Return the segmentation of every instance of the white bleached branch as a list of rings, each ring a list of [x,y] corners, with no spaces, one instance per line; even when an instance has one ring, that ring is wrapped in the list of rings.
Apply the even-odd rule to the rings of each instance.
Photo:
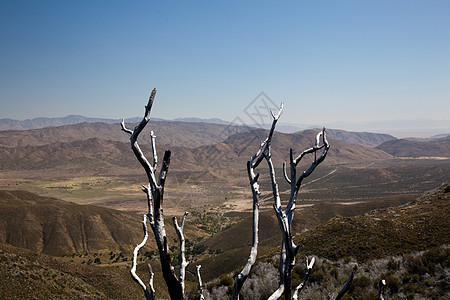
[[[185,270],[188,265],[188,262],[186,261],[185,254],[185,240],[183,232],[184,227],[185,219],[189,212],[185,212],[182,218],[181,226],[178,225],[177,218],[173,216],[173,223],[180,242],[179,265],[180,263],[179,270],[179,275],[178,279],[180,283],[182,290],[182,291],[184,295],[185,285]]]
[[[380,279],[378,290],[378,300],[384,300],[384,295],[386,284],[386,282],[383,278],[381,281]]]
[[[203,286],[201,277],[200,272],[201,265],[197,265],[196,267],[196,271],[199,284],[198,286],[199,294],[199,300],[204,300],[205,298],[203,294]]]
[[[155,170],[157,167],[158,158],[157,157],[156,145],[155,140],[156,142],[156,136],[152,130],[150,134],[151,138],[151,142],[153,158],[153,169]]]
[[[268,155],[270,155],[270,145],[276,124],[283,110],[283,103],[281,103],[280,108],[276,115],[272,111],[273,122],[267,138],[261,143],[259,148],[255,155],[254,154],[247,163],[247,168],[253,199],[253,218],[252,233],[253,231],[252,245],[249,257],[245,266],[235,279],[233,290],[233,299],[239,299],[239,293],[253,266],[256,261],[259,235],[259,206],[260,194],[258,180],[260,174],[255,174],[255,169],[264,158]]]
[[[147,214],[156,242],[158,249],[163,277],[166,283],[169,293],[171,299],[183,299],[184,287],[184,276],[182,284],[177,277],[173,268],[166,235],[163,211],[163,205],[164,189],[170,162],[171,151],[165,151],[158,179],[155,174],[158,162],[155,143],[156,137],[152,131],[151,136],[151,141],[153,158],[153,162],[151,165],[139,146],[138,139],[139,135],[148,123],[150,119],[150,113],[156,94],[156,89],[153,89],[149,98],[148,103],[145,107],[145,112],[142,121],[132,131],[126,127],[123,119],[121,125],[122,130],[130,135],[131,147],[136,157],[144,169],[148,179],[148,186],[143,186],[143,190],[147,196],[148,210]]]
[[[323,130],[316,135],[314,146],[302,152],[297,158],[293,159],[293,150],[290,148],[290,176],[287,175],[286,164],[283,164],[283,174],[285,179],[291,186],[291,190],[288,203],[284,210],[281,206],[281,202],[278,184],[276,181],[275,171],[270,152],[270,144],[271,140],[268,138],[265,145],[264,156],[268,164],[274,201],[273,207],[277,216],[278,222],[283,235],[282,248],[280,256],[280,280],[278,289],[271,295],[269,299],[277,299],[284,295],[285,299],[291,299],[291,276],[292,270],[295,265],[295,258],[298,252],[298,247],[293,241],[293,237],[291,231],[295,208],[295,204],[299,189],[304,178],[308,177],[325,158],[328,152],[329,146],[325,132],[325,127]],[[310,153],[315,153],[314,160],[310,167],[297,178],[297,173],[296,169],[297,165],[304,156]],[[318,158],[316,154],[320,149],[324,149]],[[298,290],[294,291],[294,295],[301,290],[302,285]],[[321,136],[324,144],[320,145]],[[272,130],[276,123],[275,117]]]
[[[133,255],[132,267],[130,271],[132,278],[140,285],[144,292],[147,300],[152,299],[154,299],[153,280],[153,274],[150,270],[150,291],[144,283],[136,273],[137,263],[137,258],[139,250],[144,246],[147,241],[148,237],[148,232],[146,222],[147,224],[147,216],[143,214],[143,225],[144,237],[141,243],[139,244],[134,248]]]
[[[306,271],[301,283],[297,286],[294,292],[292,300],[297,300],[302,289],[303,289],[306,282],[308,278],[312,268],[315,262],[315,258],[313,257],[310,262],[308,262],[308,258],[306,256]]]

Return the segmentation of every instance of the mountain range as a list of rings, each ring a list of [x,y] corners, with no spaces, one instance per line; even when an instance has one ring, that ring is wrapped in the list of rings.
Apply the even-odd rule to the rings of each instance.
[[[414,137],[424,138],[436,135],[448,135],[450,132],[450,120],[440,120],[418,119],[416,120],[399,120],[355,123],[347,122],[328,122],[319,126],[310,124],[285,123],[281,122],[277,125],[277,130],[286,133],[292,133],[297,131],[319,127],[323,125],[329,128],[340,128],[348,131],[386,133],[393,134],[398,137]],[[25,130],[76,124],[81,123],[109,123],[107,124],[119,123],[122,119],[100,118],[95,118],[76,115],[70,115],[65,117],[49,118],[42,117],[23,120],[17,120],[6,118],[0,120],[0,131],[5,130]],[[158,121],[194,123],[205,123],[227,125],[234,125],[230,122],[216,118],[198,118],[192,117],[190,118],[177,118],[173,120],[166,120],[158,118],[152,118],[153,121]],[[140,117],[126,118],[127,123],[140,122]],[[249,124],[248,126],[257,128],[261,126]]]
[[[4,171],[31,170],[55,170],[88,175],[123,174],[132,169],[139,169],[137,162],[131,152],[127,134],[121,131],[119,124],[96,123],[81,123],[77,124],[29,130],[14,130],[0,131],[0,168]],[[260,142],[266,138],[267,130],[198,122],[160,121],[152,121],[140,137],[141,144],[146,153],[151,153],[149,131],[153,130],[157,137],[157,148],[162,156],[162,151],[168,149],[172,151],[173,170],[214,170],[222,168],[240,169],[256,151]],[[351,132],[340,130],[326,129],[331,148],[325,164],[367,162],[399,156],[410,157],[450,157],[449,137],[431,140],[426,142],[398,139],[386,134]],[[288,159],[289,147],[298,152],[311,147],[319,130],[310,129],[289,134],[279,132],[274,135],[272,151],[275,163],[279,165]],[[136,124],[131,124],[127,126],[131,128]]]
[[[302,253],[337,259],[353,256],[361,260],[384,257],[448,243],[448,185],[429,195],[408,205],[398,206],[414,199],[418,194],[448,181],[450,138],[446,137],[423,140],[400,139],[384,134],[327,129],[327,136],[331,147],[325,161],[303,186],[299,197],[308,202],[303,206],[298,202],[295,231],[308,230],[296,236]],[[22,190],[0,190],[0,295],[8,297],[14,293],[9,286],[20,288],[26,284],[36,286],[43,298],[56,298],[63,293],[69,293],[67,286],[71,285],[80,294],[93,295],[98,298],[115,298],[114,287],[102,290],[100,282],[115,270],[105,266],[125,264],[134,245],[143,238],[139,215],[91,205],[81,205],[51,197],[45,197]],[[173,199],[182,194],[193,193],[192,209],[186,228],[190,251],[195,251],[207,281],[242,267],[248,257],[251,223],[247,208],[234,210],[227,200],[245,203],[249,199],[245,165],[267,135],[267,130],[255,128],[185,119],[177,121],[152,120],[139,138],[142,149],[150,157],[150,130],[155,131],[158,156],[168,149],[172,151],[170,171],[179,173],[169,175],[167,199]],[[87,122],[34,129],[0,131],[0,167],[2,180],[10,180],[8,187],[23,189],[19,184],[26,181],[57,180],[57,176],[75,178],[94,176],[108,178],[135,178],[144,174],[132,152],[127,134],[121,131],[118,122],[92,122]],[[261,246],[258,251],[264,260],[279,252],[279,228],[270,203],[270,182],[261,167]],[[310,129],[291,133],[275,132],[271,150],[277,174],[281,175],[281,162],[289,159],[289,147],[297,154],[313,145],[319,129]],[[290,186],[280,180],[280,195],[284,201]],[[166,226],[170,243],[175,244],[175,232],[171,226]],[[190,283],[194,282],[195,264],[191,264],[187,271]],[[151,255],[150,251],[156,248],[153,239],[149,239],[148,250],[142,262]],[[126,287],[117,285],[117,298],[123,298]],[[46,184],[51,195],[59,185]],[[55,282],[62,282],[63,289],[53,291]],[[311,162],[312,157],[305,156],[302,168]],[[92,269],[96,259],[104,268]],[[136,120],[129,120],[126,127],[133,128]],[[204,199],[211,190],[209,207]],[[87,187],[82,187],[81,198],[86,196]],[[17,272],[21,272],[22,281],[14,279]],[[67,256],[52,260],[47,255]],[[218,193],[216,187],[233,192]],[[194,172],[204,177],[190,179]],[[174,214],[167,205],[165,215]],[[245,191],[234,187],[239,185],[246,185]],[[31,253],[13,247],[32,249]],[[10,289],[2,295],[3,286]],[[114,283],[121,278],[111,276]],[[143,262],[139,268],[145,271]]]
[[[57,170],[69,172],[73,174],[113,175],[123,173],[127,170],[140,169],[127,141],[127,134],[120,132],[118,126],[94,123],[73,125],[29,131],[7,131],[0,134],[0,143],[7,144],[0,147],[0,167],[3,171],[32,170]],[[169,131],[174,132],[160,138],[162,142],[156,145],[161,156],[163,150],[168,149],[172,151],[172,169],[177,170],[214,170],[221,168],[241,169],[249,158],[256,152],[260,142],[264,139],[267,132],[261,129],[238,133],[229,136],[221,142],[212,143],[220,136],[210,133],[216,129],[215,125],[207,124],[211,131],[207,132],[202,126],[197,127],[196,132],[177,122],[172,122],[161,131]],[[326,163],[343,163],[368,161],[390,158],[391,155],[382,150],[364,146],[351,144],[343,141],[329,138],[332,147]],[[281,166],[282,161],[288,159],[289,150],[290,146],[298,152],[313,146],[317,131],[310,130],[292,134],[276,133],[273,140],[273,155],[276,163]],[[141,145],[146,153],[152,153],[148,142]],[[40,136],[49,136],[47,143],[45,138],[39,139]],[[192,139],[199,132],[200,137]],[[13,143],[20,143],[24,146],[17,146]],[[169,126],[178,126],[173,129]]]

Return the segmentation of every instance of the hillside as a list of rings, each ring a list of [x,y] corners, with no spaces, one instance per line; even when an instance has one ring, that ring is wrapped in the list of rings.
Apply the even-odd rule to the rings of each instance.
[[[353,257],[361,262],[411,253],[450,243],[450,225],[447,219],[450,212],[450,187],[447,185],[430,194],[424,195],[420,199],[405,203],[408,198],[400,196],[387,198],[382,201],[375,201],[351,205],[327,203],[319,203],[311,207],[298,208],[295,215],[294,226],[295,241],[300,247],[299,256],[312,255],[336,261],[340,259]],[[251,214],[241,214],[242,220],[208,239],[201,241],[199,245],[216,254],[196,262],[201,265],[206,281],[242,268],[248,258],[251,244]],[[281,234],[273,209],[260,212],[260,241],[258,249],[258,260],[263,261],[278,254],[281,240]],[[188,269],[193,273],[195,268],[191,265]]]
[[[100,138],[82,139],[69,142],[60,141],[49,144],[13,148],[7,147],[0,147],[0,169],[5,171],[36,170],[56,170],[65,171],[71,174],[114,175],[141,170],[131,150],[125,133],[117,132],[125,141],[106,140]],[[219,166],[235,169],[242,169],[246,162],[257,150],[261,140],[265,137],[267,131],[261,130],[235,134],[220,143],[192,148],[184,146],[164,145],[162,140],[156,145],[160,156],[166,148],[172,151],[171,170],[189,170],[193,171],[214,170]],[[356,163],[391,158],[389,154],[381,150],[349,144],[338,140],[329,139],[331,146],[330,152],[327,157],[326,164],[341,163]],[[277,166],[281,166],[283,160],[288,160],[289,146],[298,151],[311,147],[314,142],[316,132],[310,131],[305,131],[293,134],[278,133],[274,136],[272,149],[274,160]],[[146,153],[150,154],[149,145],[144,143],[143,148]],[[110,125],[102,124],[103,128]]]
[[[299,253],[306,255],[316,255],[334,260],[346,257],[354,257],[360,261],[366,261],[370,259],[399,255],[416,251],[422,251],[434,246],[438,246],[450,243],[450,226],[448,219],[450,212],[450,186],[447,184],[434,192],[423,196],[418,200],[396,207],[372,211],[364,215],[348,218],[337,217],[309,231],[302,234],[295,239],[300,248]]]
[[[142,292],[130,277],[128,269],[120,267],[98,267],[70,262],[66,259],[51,257],[0,243],[0,299],[142,299]]]
[[[34,128],[30,130],[21,129],[0,131],[0,146],[13,147],[36,146],[59,142],[69,142],[94,138],[123,142],[127,141],[127,135],[120,132],[119,120],[100,119],[88,118],[73,116],[74,125],[69,119],[62,121],[54,122],[44,128]],[[234,134],[247,132],[258,128],[239,126],[231,126],[224,121],[187,118],[173,121],[151,120],[147,130],[153,130],[157,136],[158,143],[174,146],[180,146],[193,148],[204,145],[209,145],[223,141]],[[352,132],[334,129],[327,130],[329,138],[343,141],[348,143],[370,147],[374,147],[388,141],[396,139],[390,135],[384,134],[361,132]],[[142,143],[148,143],[148,139],[144,138]],[[132,127],[133,123],[127,121],[128,126]],[[144,131],[144,136],[148,136],[148,132]],[[301,134],[302,130],[296,133]],[[74,122],[78,120],[81,122]]]
[[[375,147],[388,141],[395,140],[397,139],[391,135],[387,134],[383,134],[367,132],[351,132],[343,130],[335,129],[327,129],[327,136],[330,138],[340,140],[352,144],[360,145],[370,147]]]
[[[331,146],[326,161],[327,164],[336,163],[353,163],[377,160],[378,159],[386,159],[392,156],[380,150],[362,146],[358,146],[331,138],[327,138]],[[313,146],[315,141],[315,137],[318,131],[316,130],[306,130],[291,134],[275,133],[272,142],[272,156],[276,166],[281,166],[282,162],[289,160],[289,149],[292,148],[297,155],[302,151]],[[267,135],[267,131],[259,129],[248,132],[235,134],[223,142],[239,157],[245,157],[245,161],[252,156],[258,149],[260,142],[265,139]]]
[[[394,156],[401,157],[450,157],[450,137],[446,137],[437,139],[430,141],[423,142],[406,139],[395,140],[386,142],[376,147],[376,148],[384,151]]]
[[[26,248],[41,253],[55,255],[65,255],[75,253],[79,254],[88,252],[109,251],[124,251],[130,253],[134,244],[140,239],[142,234],[140,228],[139,219],[134,215],[113,210],[89,205],[81,205],[48,197],[42,197],[28,192],[18,191],[0,191],[0,243],[7,243],[17,247]]]
[[[25,170],[29,171],[34,170],[59,170],[61,174],[73,175],[94,174],[92,175],[104,174],[121,174],[120,168],[133,169],[137,169],[139,165],[136,160],[129,152],[130,148],[128,143],[104,140],[93,138],[93,139],[73,141],[74,142],[59,142],[38,146],[31,146],[16,148],[0,147],[0,169],[5,170],[12,170],[16,171]],[[47,175],[52,176],[58,175],[55,173],[47,173]],[[46,174],[40,174],[41,177]]]

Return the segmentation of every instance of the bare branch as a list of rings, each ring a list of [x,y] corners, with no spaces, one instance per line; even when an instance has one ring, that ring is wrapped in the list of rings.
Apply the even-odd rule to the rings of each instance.
[[[132,130],[126,128],[123,119],[121,124],[122,130],[130,134],[131,147],[136,157],[144,169],[148,178],[149,186],[143,186],[143,191],[147,194],[148,211],[147,215],[154,234],[159,254],[163,276],[168,288],[169,294],[171,299],[183,299],[184,287],[180,283],[175,273],[168,247],[164,221],[163,206],[164,187],[170,162],[171,151],[165,152],[159,176],[157,181],[155,171],[158,161],[155,142],[156,137],[152,131],[151,135],[151,139],[153,159],[153,164],[150,164],[140,148],[137,140],[139,135],[150,120],[150,113],[156,93],[156,89],[153,89],[146,106],[144,116],[141,122]]]
[[[159,182],[159,188],[163,191],[167,175],[170,162],[171,151],[170,150],[166,150],[163,159],[163,163],[161,167],[158,184]]]
[[[144,116],[142,120],[133,130],[127,129],[124,123],[124,121],[122,118],[121,126],[122,130],[130,135],[130,140],[132,149],[136,157],[145,170],[151,186],[156,187],[157,185],[156,180],[154,174],[154,170],[143,153],[139,145],[137,140],[139,135],[144,128],[150,120],[150,113],[151,109],[156,93],[156,89],[153,89],[149,99],[148,103],[145,108],[145,112]]]
[[[155,98],[156,93],[156,89],[155,87],[152,91],[147,104],[145,107],[145,113],[142,121],[134,128],[133,135],[135,135],[135,139],[137,139],[137,137],[147,124],[149,122],[150,118],[150,114],[153,103]]]
[[[203,286],[201,277],[200,272],[201,265],[198,265],[196,266],[197,276],[199,284],[198,288],[200,296],[199,295],[199,300],[204,300],[205,298],[203,294]]]
[[[293,300],[297,300],[301,291],[303,288],[308,278],[312,268],[315,262],[315,258],[313,257],[311,261],[312,262],[308,262],[308,258],[306,256],[306,271],[301,283],[297,286],[294,292],[293,296]]]
[[[339,300],[349,291],[351,284],[353,280],[354,275],[353,272],[351,274],[340,291],[339,292],[335,299],[335,300]]]
[[[286,172],[286,164],[283,164],[283,175],[287,182],[291,184],[291,191],[288,203],[284,211],[281,206],[281,202],[278,185],[276,181],[275,170],[271,157],[270,149],[271,145],[271,135],[275,127],[278,116],[274,116],[274,121],[272,125],[271,132],[265,142],[264,147],[263,155],[268,163],[274,201],[274,208],[283,236],[282,249],[280,257],[280,280],[278,289],[273,293],[269,299],[278,299],[283,293],[286,300],[291,298],[291,276],[292,270],[295,265],[295,257],[299,249],[293,241],[291,226],[294,214],[296,198],[303,179],[309,176],[314,170],[325,158],[329,148],[325,133],[325,128],[317,134],[315,141],[315,145],[311,148],[304,151],[295,159],[293,157],[293,150],[290,148],[290,179]],[[315,153],[324,147],[321,157],[315,156],[312,165],[297,178],[296,167],[300,160],[308,153]],[[320,137],[323,137],[323,145],[320,145]],[[301,285],[298,292],[302,287]]]
[[[153,169],[155,170],[157,167],[158,158],[157,157],[156,145],[155,140],[156,140],[156,136],[152,130],[150,134],[151,138],[151,142],[153,157]]]
[[[173,216],[173,223],[180,242],[180,246],[179,263],[180,264],[179,269],[179,275],[178,280],[181,286],[182,292],[184,296],[185,282],[185,270],[188,264],[185,257],[185,240],[183,232],[184,225],[186,216],[188,215],[188,212],[185,212],[182,218],[181,226],[178,225],[177,218]]]
[[[259,193],[258,175],[255,175],[253,165],[253,160],[254,156],[251,161],[247,161],[247,168],[250,184],[252,190],[253,200],[253,225],[252,231],[253,233],[252,246],[249,257],[246,264],[241,272],[237,276],[234,282],[233,293],[233,299],[239,299],[239,293],[245,281],[249,275],[252,268],[256,260],[257,254],[258,243],[259,221],[259,199],[260,191]]]
[[[149,294],[151,295],[147,296],[147,292],[146,295],[147,299],[150,300],[151,298],[151,300],[155,299],[155,292],[153,284],[154,274],[152,270],[151,264],[149,263],[147,264],[149,275],[149,287],[150,289]]]
[[[386,282],[383,278],[379,283],[378,294],[378,300],[384,300],[384,295],[386,284]]]
[[[312,148],[304,151],[310,151],[307,153],[315,153],[319,150],[323,148],[325,148],[324,149],[320,157],[315,159],[309,168],[305,171],[302,174],[297,180],[296,187],[296,191],[298,194],[298,191],[304,178],[308,177],[315,169],[325,158],[328,152],[329,148],[330,147],[326,138],[326,130],[324,127],[323,130],[317,134],[316,139],[316,145]],[[318,142],[320,138],[321,135],[323,139],[323,145],[319,146]],[[301,158],[297,160],[295,160],[295,165],[296,163],[297,165]]]
[[[132,134],[133,134],[133,131],[129,129],[126,128],[124,119],[122,119],[121,124],[120,122],[122,130],[127,133]]]
[[[284,275],[286,270],[286,264],[287,258],[286,247],[285,242],[283,237],[280,254],[279,271],[280,275],[280,279],[278,288],[272,294],[268,299],[269,300],[274,300],[278,299],[282,296],[285,291],[285,279],[286,279]]]
[[[280,105],[280,107],[276,115],[274,115],[274,114],[271,110],[270,112],[272,116],[275,121],[278,121],[279,117],[280,117],[283,110],[284,104],[284,103],[283,101]]]
[[[291,181],[288,175],[287,176],[286,168],[286,164],[287,163],[283,162],[283,173],[284,177],[289,184],[291,184]]]
[[[147,287],[144,283],[139,277],[136,273],[137,262],[137,258],[139,250],[144,246],[148,238],[147,224],[147,216],[143,214],[143,224],[144,238],[140,244],[136,245],[136,246],[133,252],[133,258],[132,267],[130,271],[132,278],[140,285],[143,290],[145,294],[147,299],[153,299],[153,297],[149,298],[151,294],[152,296],[154,291],[150,292],[148,291]],[[152,275],[151,277],[151,282],[152,280]],[[151,287],[152,289],[152,285],[151,283]]]
[[[148,186],[142,185],[142,189],[146,194],[147,198],[148,210],[147,215],[149,219],[149,223],[153,230],[154,230],[155,222],[154,218],[153,203],[151,192]]]
[[[291,191],[289,201],[287,206],[285,209],[285,213],[287,214],[295,208],[295,204],[297,195],[299,191],[302,181],[307,177],[312,174],[315,169],[325,158],[327,154],[330,147],[326,138],[326,132],[325,128],[316,135],[315,141],[315,145],[311,148],[304,150],[300,155],[293,159],[293,152],[291,148],[290,153],[290,160],[291,178],[287,181],[291,183]],[[320,157],[318,159],[316,156],[310,167],[300,175],[298,179],[296,179],[296,168],[298,164],[305,155],[312,153],[316,154],[322,148],[324,149]],[[319,145],[320,141],[320,137],[322,137],[323,145]]]
[[[267,138],[261,143],[258,150],[247,163],[247,168],[253,199],[253,233],[252,246],[249,257],[246,264],[241,272],[237,276],[234,283],[233,294],[233,299],[239,299],[239,293],[253,266],[256,260],[258,244],[259,210],[259,185],[257,181],[260,174],[255,174],[255,170],[263,159],[270,157],[270,147],[271,141],[275,128],[275,126],[283,110],[283,103],[281,103],[280,108],[276,115],[272,112],[271,112],[273,119],[272,125]]]
[[[274,300],[278,299],[283,295],[285,287],[284,284],[279,284],[279,286],[275,292],[267,299],[270,300]]]

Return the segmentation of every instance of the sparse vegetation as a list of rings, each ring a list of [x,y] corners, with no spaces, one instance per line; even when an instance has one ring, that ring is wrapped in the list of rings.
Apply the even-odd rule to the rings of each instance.
[[[140,298],[140,292],[126,274],[130,264],[132,247],[141,237],[140,226],[135,211],[142,212],[142,194],[136,189],[143,179],[133,158],[125,158],[121,153],[128,151],[125,141],[115,138],[106,139],[60,140],[65,131],[62,127],[54,145],[34,144],[30,138],[28,147],[0,146],[0,166],[2,173],[0,180],[0,283],[0,299],[30,298],[30,286],[35,287],[33,296],[44,298]],[[331,140],[341,150],[330,152],[329,157],[304,186],[293,225],[296,240],[301,246],[300,253],[316,256],[316,264],[302,293],[306,299],[323,299],[328,293],[335,294],[352,270],[356,273],[348,299],[372,299],[377,297],[377,283],[382,277],[387,281],[386,299],[440,299],[448,297],[449,250],[448,195],[450,189],[448,185],[417,200],[422,193],[449,182],[450,159],[418,158],[410,154],[408,159],[397,159],[378,149],[362,148],[352,152],[345,142]],[[180,215],[177,204],[191,211],[186,228],[186,256],[191,262],[186,274],[186,292],[189,298],[198,296],[195,274],[195,264],[202,264],[202,276],[206,282],[205,296],[210,299],[230,298],[230,282],[247,260],[251,242],[251,215],[246,173],[242,166],[254,150],[246,149],[238,156],[233,150],[250,136],[244,129],[232,138],[220,141],[208,140],[208,133],[188,144],[170,145],[174,152],[171,173],[166,185],[165,213],[169,216]],[[276,288],[278,277],[278,223],[273,214],[271,192],[262,192],[259,259],[242,289],[241,299],[266,299]],[[160,288],[164,283],[155,244],[151,242],[142,251],[138,260],[137,273],[147,280],[146,264],[152,261],[158,298],[167,298],[169,294]],[[277,145],[303,147],[314,133],[306,131],[289,135],[278,133],[273,148],[274,157],[285,158],[286,150]],[[292,271],[292,285],[299,284],[306,268],[301,258]],[[221,162],[210,162],[205,154],[213,147],[221,153],[231,153]],[[18,188],[83,204],[93,204],[122,210],[122,212],[90,205],[80,205],[13,189]],[[290,187],[279,177],[281,201],[285,205]],[[168,248],[175,268],[179,258],[179,250],[176,246]],[[269,179],[261,175],[260,183],[263,191],[271,190]],[[28,143],[23,136],[16,140],[1,135],[0,141],[12,143],[22,140],[23,145]],[[168,240],[172,242],[176,236],[175,231],[168,226]],[[250,134],[263,139],[267,133],[262,129]],[[4,243],[29,248],[37,253],[8,246]],[[81,130],[92,130],[94,125],[80,125]],[[209,128],[217,134],[223,127]],[[144,141],[143,151],[152,151]],[[282,174],[282,169],[276,169],[276,174]],[[155,122],[159,129],[165,126]],[[107,287],[104,278],[110,278]],[[109,129],[103,128],[106,137]],[[44,254],[58,255],[50,258]],[[124,291],[132,291],[125,297]]]

